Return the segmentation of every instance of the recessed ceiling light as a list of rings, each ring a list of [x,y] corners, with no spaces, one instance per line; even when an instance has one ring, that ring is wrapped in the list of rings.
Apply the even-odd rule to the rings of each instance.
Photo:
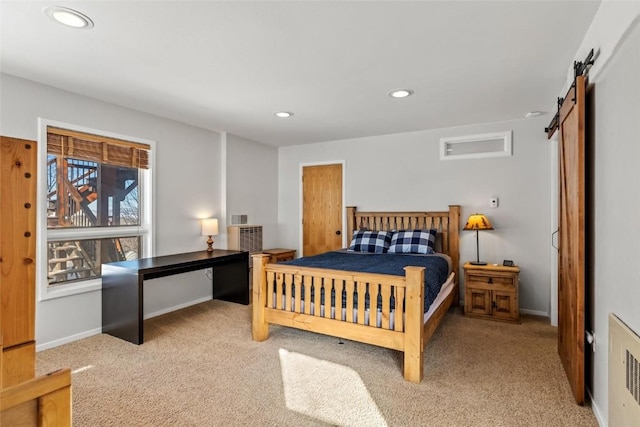
[[[43,12],[54,21],[67,26],[79,29],[88,29],[93,27],[94,25],[93,21],[85,15],[72,9],[58,6],[50,6],[43,9]]]
[[[399,89],[391,91],[387,94],[391,97],[396,98],[404,98],[410,96],[414,93],[414,91],[410,89]]]
[[[290,117],[294,115],[292,112],[282,111],[274,113],[275,116],[281,118],[286,118]]]
[[[543,111],[531,111],[526,113],[525,118],[530,118],[537,117],[545,113],[541,112]]]

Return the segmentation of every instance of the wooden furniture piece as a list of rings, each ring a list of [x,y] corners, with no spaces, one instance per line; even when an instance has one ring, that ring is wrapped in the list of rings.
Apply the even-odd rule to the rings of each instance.
[[[213,298],[249,305],[249,252],[214,249],[214,252],[202,251],[112,263],[102,264],[102,332],[139,345],[144,342],[143,319],[143,283],[147,280],[208,268],[213,268]]]
[[[37,153],[36,142],[14,138],[1,137],[0,170],[1,203],[0,220],[0,333],[3,337],[4,350],[2,354],[4,374],[2,386],[7,387],[33,378],[35,373],[35,286],[36,186],[36,175]]]
[[[458,301],[459,235],[460,206],[449,206],[449,211],[433,212],[357,212],[355,207],[347,207],[348,231],[350,237],[355,230],[438,229],[436,246],[440,245],[440,251],[450,256],[456,285],[425,323],[424,318],[424,267],[405,267],[405,276],[398,276],[314,268],[274,263],[269,263],[271,256],[266,254],[253,255],[253,305],[252,336],[255,341],[265,341],[269,335],[269,324],[276,324],[380,346],[404,352],[404,379],[418,384],[423,379],[423,359],[424,347],[450,307]],[[304,312],[301,312],[301,284],[313,281],[328,289],[334,286],[338,289],[345,288],[347,295],[353,295],[354,289],[358,291],[359,305],[355,298],[347,296],[346,307],[346,320],[331,318],[330,309],[311,311],[311,292],[305,292]],[[383,302],[381,314],[381,325],[376,324],[375,316],[370,316],[369,322],[365,324],[366,310],[364,301],[367,284],[381,290],[382,301],[388,301],[393,293],[395,306]],[[290,298],[282,298],[282,286],[273,287],[275,281],[281,286],[283,282],[294,285],[296,301],[292,310]],[[320,301],[320,292],[315,292],[313,304],[331,306],[330,297],[324,302]],[[397,315],[392,328],[390,319],[394,313],[402,313],[404,308],[404,316]]]
[[[37,426],[41,427],[56,426],[71,426],[71,369],[64,369],[5,388],[0,391],[0,425],[7,426]]]
[[[466,316],[511,322],[520,322],[518,293],[519,287],[519,269],[516,265],[512,267],[489,265],[475,265],[468,262],[463,265],[465,276],[465,297],[464,312]]]
[[[0,136],[0,185],[2,189],[0,199],[0,392],[0,426],[71,426],[71,373],[68,369],[35,378],[35,286],[36,180],[37,145],[35,141]]]
[[[267,249],[262,252],[271,256],[270,262],[274,263],[293,260],[295,257],[296,250],[294,249],[274,248],[276,249]]]

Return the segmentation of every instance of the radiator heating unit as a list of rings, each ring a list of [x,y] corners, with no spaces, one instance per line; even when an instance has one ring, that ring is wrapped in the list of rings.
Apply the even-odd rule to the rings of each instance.
[[[247,251],[251,253],[258,253],[263,250],[263,246],[262,242],[263,240],[262,225],[232,225],[228,227],[228,250]]]
[[[608,410],[609,418],[608,423],[610,427],[620,426],[631,427],[640,426],[640,337],[633,331],[614,314],[609,314],[609,349],[608,390],[609,401]]]
[[[247,251],[251,254],[263,252],[263,243],[262,225],[232,225],[228,227],[228,250]],[[251,255],[249,258],[249,285],[252,289],[253,276],[252,261]]]

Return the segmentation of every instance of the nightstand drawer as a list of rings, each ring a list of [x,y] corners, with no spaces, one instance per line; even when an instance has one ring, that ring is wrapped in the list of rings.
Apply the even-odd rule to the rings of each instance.
[[[498,289],[510,290],[515,286],[514,279],[513,275],[506,276],[498,275],[487,275],[473,274],[469,273],[467,277],[468,282],[470,286],[476,287],[480,287],[484,289]]]

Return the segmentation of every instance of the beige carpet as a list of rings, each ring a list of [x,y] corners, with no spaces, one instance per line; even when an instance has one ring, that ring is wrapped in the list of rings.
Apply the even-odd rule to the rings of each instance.
[[[270,339],[262,343],[252,342],[250,331],[250,307],[217,301],[212,301],[145,321],[145,344],[137,346],[107,335],[99,335],[38,353],[38,373],[68,366],[77,371],[73,376],[73,417],[75,426],[321,426],[349,423],[348,418],[340,419],[323,417],[323,404],[328,396],[348,403],[357,401],[352,388],[335,386],[320,379],[304,378],[309,390],[331,387],[330,393],[307,405],[313,409],[305,412],[287,407],[283,382],[292,371],[283,371],[280,350],[343,366],[358,375],[368,392],[373,413],[378,412],[382,425],[397,426],[598,426],[590,408],[575,405],[556,351],[556,329],[549,326],[545,320],[525,316],[522,325],[516,325],[466,318],[456,309],[452,310],[427,346],[425,353],[425,378],[420,385],[404,382],[401,369],[402,359],[399,352],[292,329],[272,326]]]
[[[324,421],[332,425],[359,427],[380,426],[387,426],[384,419],[357,372],[346,366],[314,358],[301,354],[279,349],[285,402],[287,408],[315,419]]]

